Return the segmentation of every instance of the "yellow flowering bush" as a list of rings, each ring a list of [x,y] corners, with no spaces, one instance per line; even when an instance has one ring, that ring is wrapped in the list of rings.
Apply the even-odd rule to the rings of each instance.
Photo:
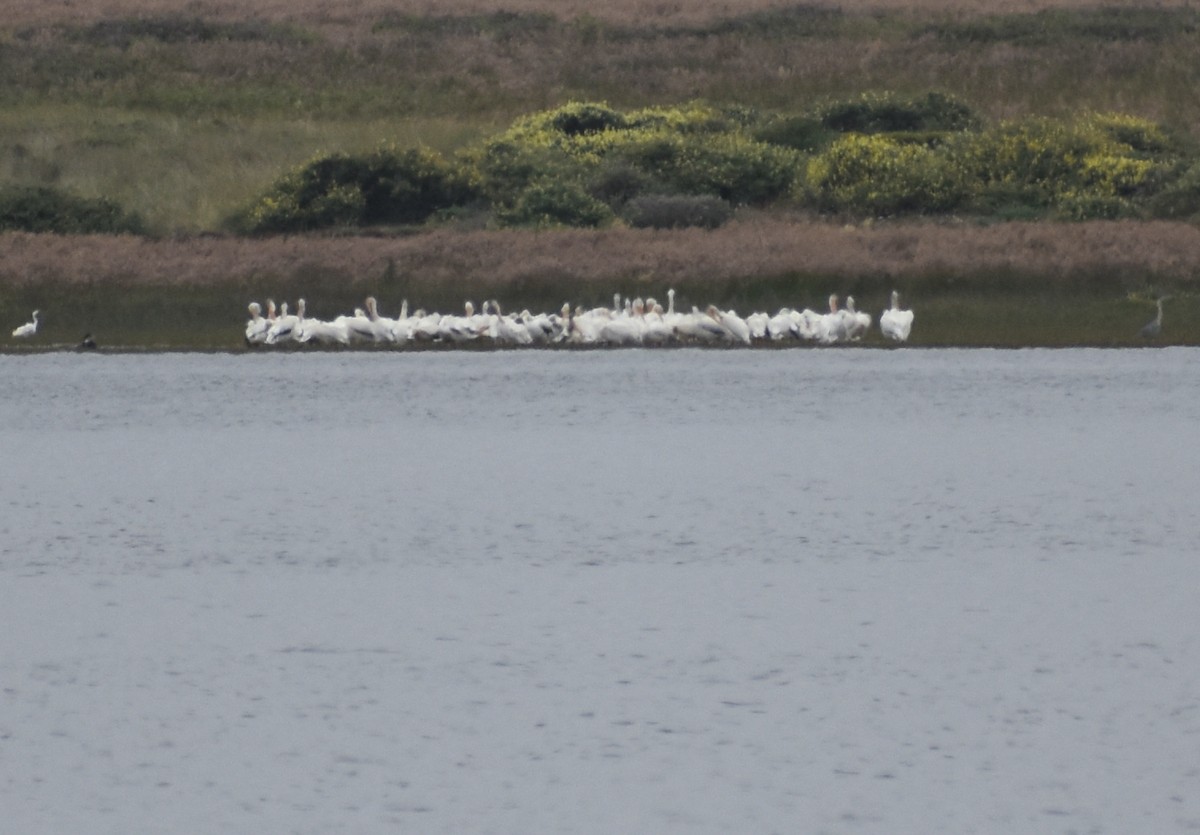
[[[904,213],[931,213],[951,210],[964,201],[966,190],[958,171],[945,156],[922,145],[901,143],[882,135],[849,134],[834,142],[827,150],[811,159],[807,167],[807,189],[819,207],[832,210],[885,215]]]

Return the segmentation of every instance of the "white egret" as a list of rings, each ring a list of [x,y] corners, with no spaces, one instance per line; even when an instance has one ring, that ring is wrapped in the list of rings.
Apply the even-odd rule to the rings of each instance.
[[[38,322],[39,310],[34,310],[32,314],[32,321],[22,325],[13,330],[12,336],[20,338],[29,338],[36,334],[38,326]]]

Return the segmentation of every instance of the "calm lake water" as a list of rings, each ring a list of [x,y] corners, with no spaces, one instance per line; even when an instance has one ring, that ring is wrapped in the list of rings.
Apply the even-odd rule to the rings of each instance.
[[[855,350],[0,356],[0,608],[0,807],[12,832],[589,833],[1168,832],[1200,830],[1200,648],[1195,607],[1200,578],[1200,350],[969,351]]]

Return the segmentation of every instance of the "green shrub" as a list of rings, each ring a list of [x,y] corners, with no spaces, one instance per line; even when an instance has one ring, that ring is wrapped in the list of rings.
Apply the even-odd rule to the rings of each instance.
[[[478,188],[497,204],[515,205],[515,197],[532,183],[550,177],[591,184],[592,196],[616,206],[647,190],[713,195],[735,203],[764,203],[790,193],[800,163],[796,151],[756,140],[743,128],[753,115],[737,109],[722,111],[697,102],[682,106],[649,108],[622,114],[602,104],[574,103],[518,120],[509,130],[468,154],[468,164]]]
[[[839,136],[838,132],[827,127],[819,118],[804,115],[783,117],[768,122],[754,131],[752,136],[758,141],[786,147],[805,152],[816,152],[826,147]]]
[[[422,223],[436,212],[469,201],[473,191],[457,170],[435,153],[425,149],[411,149],[399,152],[389,148],[363,156],[333,154],[316,159],[285,176],[233,223],[251,233],[285,233],[334,227]]]
[[[890,215],[910,213],[926,214],[948,211],[962,205],[968,194],[968,189],[958,170],[945,155],[920,145],[899,143],[880,135],[850,134],[834,143],[823,153],[811,159],[808,165],[806,187],[818,208],[857,214]]]
[[[765,204],[785,196],[791,192],[800,167],[800,155],[791,149],[765,144],[738,132],[705,136],[686,136],[662,134],[631,142],[619,150],[619,157],[675,192],[690,194],[710,194],[735,204]]]
[[[592,103],[572,103],[553,112],[549,119],[549,126],[569,137],[600,133],[607,130],[616,130],[626,127],[626,121],[623,115],[604,105]]]
[[[0,231],[46,232],[64,234],[87,234],[91,233],[112,234],[144,234],[144,223],[137,214],[125,212],[119,204],[105,198],[84,198],[49,187],[6,187],[0,190]]]
[[[1200,217],[1200,163],[1194,163],[1171,183],[1156,194],[1148,201],[1148,211],[1151,216],[1166,219],[1187,219]]]
[[[945,94],[932,92],[916,98],[902,98],[889,93],[879,94],[865,94],[853,100],[827,105],[819,111],[819,122],[827,129],[841,132],[872,133],[905,132],[959,131],[978,127],[980,120],[967,105]]]
[[[1127,201],[1152,191],[1160,181],[1164,163],[1140,153],[1130,144],[1115,138],[1119,135],[1131,136],[1143,147],[1151,143],[1149,122],[1132,135],[1133,122],[1124,123],[1123,132],[1114,130],[1114,120],[1091,116],[1072,123],[1047,119],[1032,119],[1003,123],[993,128],[966,136],[950,152],[980,196],[996,188],[1010,195],[1020,195],[1024,202],[1058,206],[1070,216],[1111,216],[1114,212],[1125,213],[1132,205]]]
[[[515,226],[544,228],[561,227],[595,227],[604,226],[612,222],[614,215],[609,206],[593,197],[579,183],[562,180],[541,180],[531,184],[519,193],[511,203],[495,207],[495,220],[502,226]]]
[[[649,194],[633,198],[626,206],[622,217],[633,227],[663,229],[690,227],[717,228],[733,217],[733,209],[728,202],[716,197],[705,195],[675,195]]]

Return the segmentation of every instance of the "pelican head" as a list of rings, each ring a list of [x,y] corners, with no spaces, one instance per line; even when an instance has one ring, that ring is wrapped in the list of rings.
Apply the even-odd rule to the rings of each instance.
[[[828,301],[831,314],[838,311],[838,304],[839,298],[837,294],[831,294]]]

